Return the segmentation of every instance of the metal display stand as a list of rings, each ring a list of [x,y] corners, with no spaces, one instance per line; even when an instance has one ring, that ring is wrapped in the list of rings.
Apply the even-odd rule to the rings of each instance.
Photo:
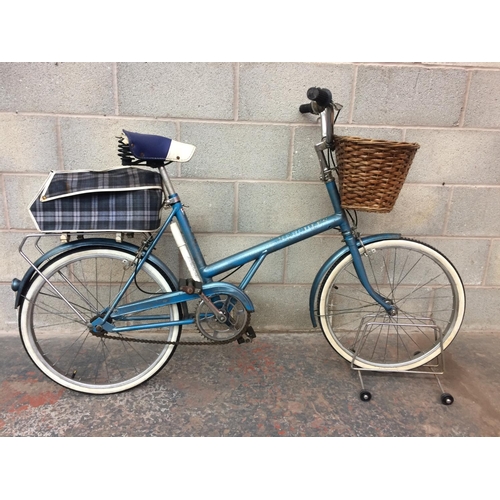
[[[362,372],[368,372],[391,373],[430,374],[434,376],[441,390],[441,402],[444,406],[453,404],[454,400],[453,396],[444,390],[438,375],[444,374],[445,365],[444,360],[444,351],[442,333],[440,328],[429,318],[418,318],[412,317],[410,322],[402,323],[389,323],[381,321],[377,321],[378,314],[373,314],[365,317],[362,321],[357,333],[353,348],[354,355],[351,362],[351,369],[358,372],[361,387],[360,396],[361,400],[367,402],[371,400],[372,396],[371,392],[365,388]],[[404,371],[400,370],[392,370],[384,368],[377,369],[376,367],[366,368],[356,366],[356,361],[365,348],[366,342],[372,334],[377,334],[382,327],[393,328],[398,335],[398,329],[412,328],[416,328],[420,331],[429,330],[433,332],[435,342],[439,342],[439,355],[427,363],[417,368]],[[416,359],[421,352],[417,351],[414,354]]]

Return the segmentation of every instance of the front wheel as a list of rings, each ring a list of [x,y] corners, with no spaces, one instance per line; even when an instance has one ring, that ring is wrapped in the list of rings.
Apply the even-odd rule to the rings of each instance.
[[[439,252],[428,245],[413,240],[400,239],[380,241],[368,244],[360,250],[368,278],[374,290],[396,307],[396,315],[391,316],[371,298],[358,280],[351,255],[347,254],[331,266],[321,286],[318,301],[320,325],[327,340],[340,355],[360,368],[388,371],[405,371],[426,364],[441,353],[454,339],[461,325],[465,311],[465,292],[460,276],[450,261]]]
[[[91,332],[88,325],[94,319],[105,312],[127,280],[136,272],[136,275],[119,305],[146,298],[154,294],[174,291],[174,285],[166,275],[152,263],[146,262],[137,274],[135,267],[135,254],[123,250],[107,247],[75,250],[57,257],[48,263],[42,270],[43,276],[37,275],[29,286],[19,314],[19,322],[21,338],[29,356],[42,372],[58,384],[79,392],[94,394],[111,394],[131,389],[151,378],[166,364],[174,352],[175,345],[165,343],[178,341],[180,333],[180,326],[120,334],[100,335]],[[163,317],[166,321],[176,321],[182,318],[181,307],[177,304],[154,310],[154,315]],[[141,314],[136,314],[134,318],[124,318],[117,326],[131,326],[145,324],[140,318]]]

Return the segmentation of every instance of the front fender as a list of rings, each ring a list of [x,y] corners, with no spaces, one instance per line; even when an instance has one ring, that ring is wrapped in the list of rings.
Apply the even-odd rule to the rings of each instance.
[[[39,269],[45,265],[55,257],[78,249],[94,247],[119,249],[134,254],[139,250],[139,247],[130,243],[124,242],[119,243],[114,240],[103,238],[92,238],[90,239],[76,240],[58,246],[45,253],[34,262],[34,266]],[[15,305],[17,309],[22,303],[26,292],[32,280],[37,272],[33,267],[30,267],[20,282],[17,280],[13,280],[13,287],[16,292]],[[172,272],[162,261],[152,254],[151,254],[148,260],[162,271],[171,281],[174,285],[178,290],[178,281],[176,277]]]
[[[343,258],[349,251],[348,247],[344,246],[332,255],[322,266],[318,272],[313,282],[310,293],[309,304],[310,316],[313,326],[316,327],[317,325],[315,310],[316,299],[319,287],[328,271],[332,266]],[[400,239],[402,235],[398,234],[385,233],[387,234],[381,234],[364,237],[360,239],[364,245],[379,241],[393,239]],[[357,244],[358,248],[362,246],[358,240]]]

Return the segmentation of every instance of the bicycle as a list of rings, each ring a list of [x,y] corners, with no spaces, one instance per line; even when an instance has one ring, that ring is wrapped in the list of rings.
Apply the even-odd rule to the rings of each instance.
[[[27,239],[44,235],[27,235],[19,250],[31,265],[22,280],[13,279],[21,339],[30,358],[43,373],[55,382],[74,391],[93,394],[111,394],[134,388],[157,374],[170,360],[180,340],[182,326],[194,324],[205,338],[202,343],[219,344],[248,341],[256,336],[249,322],[255,307],[245,290],[266,257],[270,254],[331,229],[340,230],[345,244],[321,266],[311,287],[309,305],[311,322],[314,327],[320,326],[326,339],[338,354],[359,368],[387,371],[407,371],[426,364],[448,347],[459,331],[465,313],[465,292],[460,276],[453,265],[443,254],[426,244],[389,233],[362,237],[357,233],[353,214],[342,206],[336,177],[334,124],[341,106],[334,104],[330,90],[313,87],[307,93],[310,102],[300,106],[300,112],[320,116],[322,139],[315,147],[321,170],[321,178],[328,192],[333,211],[331,215],[210,264],[206,263],[190,226],[186,212],[165,167],[171,163],[189,161],[195,147],[163,137],[123,131],[119,146],[122,163],[129,169],[137,167],[152,174],[154,186],[162,192],[161,207],[169,212],[158,230],[144,232],[145,240],[138,246],[118,238],[88,237],[84,231],[75,231],[77,236],[42,254],[34,263],[21,251]],[[153,252],[168,227],[171,231],[191,277],[180,279]],[[236,270],[247,264],[251,266],[238,286],[215,278]],[[187,304],[198,301],[195,312],[189,312]],[[72,231],[59,231],[70,236]]]

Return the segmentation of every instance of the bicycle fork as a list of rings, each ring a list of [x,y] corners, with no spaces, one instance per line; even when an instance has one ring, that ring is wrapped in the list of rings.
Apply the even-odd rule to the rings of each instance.
[[[344,210],[341,205],[339,193],[331,172],[327,167],[323,152],[325,145],[320,143],[316,147],[317,152],[323,169],[323,178],[334,209],[336,214],[343,214],[338,226],[343,236],[343,239],[352,257],[354,266],[359,280],[367,292],[389,315],[394,316],[397,314],[397,309],[390,299],[382,296],[374,290],[369,281],[361,256],[361,252],[365,252],[362,240],[355,236],[354,232],[347,220]],[[358,241],[360,242],[361,248],[358,248]]]
[[[350,228],[349,231],[343,232],[344,240],[351,254],[356,273],[361,283],[367,292],[378,304],[382,306],[387,313],[391,316],[395,316],[397,313],[397,308],[390,299],[381,295],[375,291],[369,281],[364,264],[362,260],[362,253],[366,254],[366,250],[361,240],[359,240],[362,248],[358,248],[357,239],[354,235],[352,230]]]

